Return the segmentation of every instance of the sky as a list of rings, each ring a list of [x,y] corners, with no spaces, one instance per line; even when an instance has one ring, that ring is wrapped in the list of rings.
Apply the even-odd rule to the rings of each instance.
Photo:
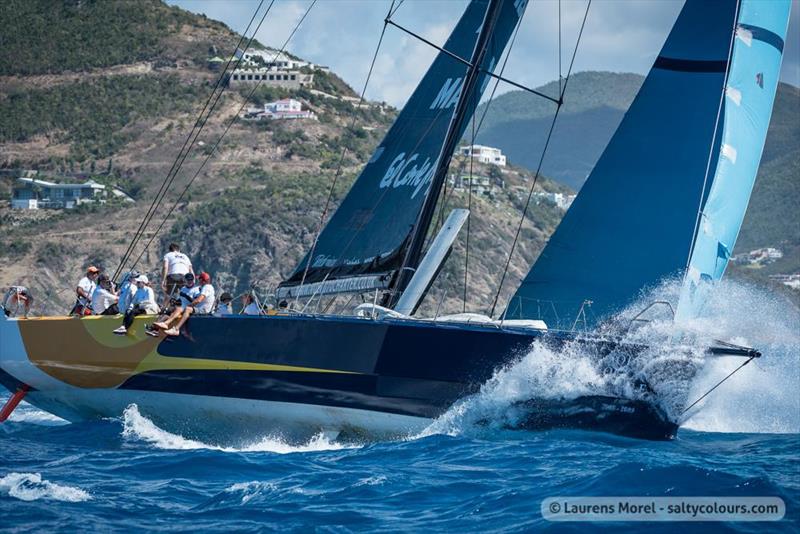
[[[683,4],[683,0],[593,0],[576,57],[574,71],[601,70],[647,74]],[[363,88],[371,60],[376,48],[391,0],[318,0],[287,46],[288,51],[314,63],[328,66],[359,92]],[[529,4],[505,71],[506,77],[529,87],[535,87],[556,79],[559,73],[558,34],[558,0],[532,0]],[[436,50],[390,26],[386,32],[366,94],[367,98],[402,106],[432,61]],[[442,45],[465,8],[466,0],[404,0],[393,17],[396,22],[438,44]],[[225,23],[236,32],[243,32],[260,0],[166,0],[171,4]],[[312,0],[277,0],[255,37],[265,45],[280,48],[310,4]],[[792,9],[781,75],[783,81],[800,87],[800,0],[792,0]],[[574,48],[578,32],[587,4],[587,0],[561,0],[562,69],[564,73]],[[515,89],[501,82],[497,93]],[[271,1],[265,0],[263,10]]]

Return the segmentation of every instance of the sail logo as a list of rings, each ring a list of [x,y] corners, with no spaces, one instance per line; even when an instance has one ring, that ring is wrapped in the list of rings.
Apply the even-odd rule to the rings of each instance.
[[[431,104],[429,109],[446,109],[456,104],[460,96],[463,85],[463,77],[457,78],[448,78]]]
[[[401,152],[395,158],[389,166],[379,185],[381,189],[391,187],[395,188],[406,187],[412,189],[411,198],[415,198],[420,191],[426,189],[431,182],[435,168],[434,161],[429,157],[425,157],[424,163],[418,153],[414,154],[407,158],[405,152]]]

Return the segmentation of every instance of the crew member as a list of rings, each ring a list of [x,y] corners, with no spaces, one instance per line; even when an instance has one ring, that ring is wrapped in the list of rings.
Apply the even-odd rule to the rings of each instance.
[[[175,296],[180,289],[184,284],[184,276],[189,273],[194,274],[192,264],[188,256],[180,251],[180,246],[176,243],[169,244],[169,252],[163,257],[162,278],[162,289],[165,294],[164,306],[167,306],[171,297]]]
[[[165,330],[165,334],[171,336],[178,336],[181,328],[192,314],[210,314],[213,309],[215,298],[215,292],[211,282],[211,278],[209,274],[205,272],[201,272],[197,278],[200,283],[199,289],[194,298],[188,305],[184,306],[180,319],[176,326]]]
[[[124,278],[119,290],[119,296],[118,305],[119,313],[124,314],[131,308],[133,303],[132,301],[134,296],[137,291],[136,278],[140,276],[140,273],[136,270],[131,270]]]
[[[242,296],[242,301],[243,307],[242,314],[247,315],[262,315],[262,310],[257,301],[255,297],[252,293],[248,293]]]
[[[87,267],[86,275],[79,282],[76,288],[77,301],[70,312],[70,315],[77,315],[79,316],[91,314],[91,305],[92,295],[97,285],[96,283],[100,270],[94,266]]]
[[[22,316],[27,317],[33,302],[33,298],[27,287],[21,286],[12,286],[7,293],[2,306],[6,317],[17,317]]]
[[[145,275],[140,275],[134,280],[136,291],[132,299],[131,306],[125,314],[123,320],[123,325],[114,331],[115,334],[123,335],[127,333],[133,322],[135,316],[146,314],[151,314],[155,315],[159,312],[159,308],[156,302],[154,293],[151,287],[149,287],[149,278]]]
[[[214,313],[214,316],[221,317],[233,315],[233,311],[232,306],[233,297],[229,292],[224,292],[220,295],[219,302],[217,308]]]
[[[184,276],[184,285],[180,290],[177,299],[170,299],[170,304],[174,305],[172,310],[168,316],[159,318],[160,319],[151,325],[155,329],[168,330],[171,323],[179,318],[187,307],[192,303],[199,293],[200,288],[195,285],[195,275],[187,272]]]
[[[97,280],[97,286],[92,294],[91,302],[92,312],[97,315],[115,315],[119,313],[117,304],[118,296],[113,292],[113,288],[110,278],[105,274],[100,274]]]

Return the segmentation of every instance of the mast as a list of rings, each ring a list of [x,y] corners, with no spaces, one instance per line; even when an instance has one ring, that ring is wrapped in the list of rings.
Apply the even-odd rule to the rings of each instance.
[[[456,145],[459,141],[461,129],[468,112],[471,98],[475,96],[474,91],[480,79],[481,69],[484,60],[501,11],[503,0],[489,0],[483,23],[472,56],[448,130],[438,158],[432,181],[413,231],[410,244],[403,265],[398,274],[390,302],[390,307],[395,305],[401,293],[408,285],[420,260],[427,232],[434,215],[435,209]]]

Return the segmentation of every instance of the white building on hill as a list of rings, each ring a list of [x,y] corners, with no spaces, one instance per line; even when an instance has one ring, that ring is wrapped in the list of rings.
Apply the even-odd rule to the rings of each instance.
[[[298,89],[302,87],[310,87],[313,83],[314,75],[291,70],[281,71],[265,68],[255,68],[253,69],[237,69],[232,72],[229,79],[229,85],[232,87],[249,84],[260,84],[264,86],[277,87],[288,89]]]
[[[266,103],[263,108],[250,108],[242,118],[253,120],[280,119],[306,119],[317,120],[316,114],[309,110],[303,110],[301,101],[289,98],[273,102]]]
[[[462,146],[459,150],[459,154],[466,157],[472,157],[481,163],[498,165],[499,166],[506,166],[506,156],[502,154],[501,150],[497,148],[480,145],[474,144],[476,145]]]
[[[553,204],[565,211],[570,207],[576,196],[562,193],[544,192],[535,192],[534,194],[537,199],[537,201],[544,200]]]
[[[104,202],[111,198],[118,198],[125,202],[134,202],[132,198],[116,187],[109,187],[90,180],[84,183],[57,183],[25,177],[19,177],[14,185],[11,202],[11,207],[17,209],[37,209],[41,208],[70,209],[84,203]]]

